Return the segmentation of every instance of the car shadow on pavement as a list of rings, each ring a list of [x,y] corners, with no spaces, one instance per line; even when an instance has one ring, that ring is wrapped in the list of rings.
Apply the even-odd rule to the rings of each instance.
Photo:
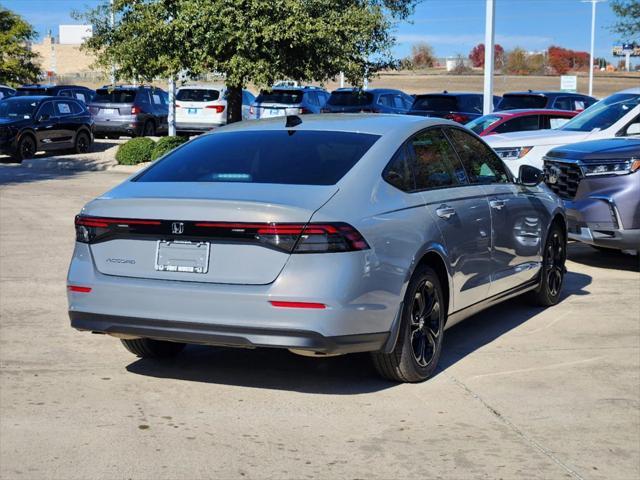
[[[83,172],[75,170],[37,170],[23,167],[18,164],[14,165],[0,165],[0,186],[4,186],[58,179],[65,178],[69,178]]]
[[[591,267],[604,268],[636,272],[640,272],[640,256],[625,253],[615,250],[598,250],[586,244],[576,242],[570,244],[568,249],[569,259],[574,262]]]
[[[528,304],[526,298],[517,297],[497,305],[475,315],[452,327],[445,332],[444,342],[438,369],[434,375],[434,377],[471,353],[524,323],[546,309],[542,307],[535,307]],[[565,281],[560,303],[572,296],[581,296],[590,294],[584,288],[591,283],[592,277],[581,273],[568,272],[565,277]]]
[[[378,378],[368,354],[356,354],[324,358],[311,358],[295,355],[285,350],[261,348],[252,350],[198,346],[189,346],[175,359],[164,361],[141,359],[130,364],[126,367],[129,372],[152,377],[270,389],[294,391],[313,394],[349,395],[370,393],[390,388],[398,385]],[[436,375],[466,356],[537,315],[545,309],[528,306],[523,299],[515,298],[503,304],[491,308],[453,327],[446,332],[440,364]],[[573,295],[588,295],[584,288],[591,283],[591,276],[569,272],[566,277],[562,301]]]

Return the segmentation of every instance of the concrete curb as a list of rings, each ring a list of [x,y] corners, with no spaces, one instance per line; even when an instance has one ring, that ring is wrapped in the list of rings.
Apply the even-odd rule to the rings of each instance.
[[[147,167],[151,162],[147,162],[136,165],[120,165],[116,164],[112,161],[98,161],[87,158],[83,159],[78,159],[59,157],[48,157],[46,158],[39,158],[24,160],[22,166],[29,169],[48,171],[54,170],[67,171],[111,171],[121,173],[135,173]]]

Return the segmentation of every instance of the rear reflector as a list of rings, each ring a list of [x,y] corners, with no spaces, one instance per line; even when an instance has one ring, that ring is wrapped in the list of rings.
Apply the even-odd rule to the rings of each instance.
[[[325,309],[326,305],[321,303],[305,302],[300,302],[278,301],[269,301],[270,304],[275,307],[286,308],[295,308],[318,309]]]
[[[92,288],[90,287],[73,285],[69,285],[68,288],[69,291],[81,293],[88,293],[92,291]]]

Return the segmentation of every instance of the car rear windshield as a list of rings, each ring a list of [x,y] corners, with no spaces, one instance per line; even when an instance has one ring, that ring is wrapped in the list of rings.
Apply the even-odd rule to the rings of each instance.
[[[18,119],[31,119],[39,102],[37,101],[25,99],[13,98],[1,101],[0,102],[0,118],[5,119],[17,120]]]
[[[517,94],[519,95],[504,95],[497,107],[497,110],[527,109],[538,108],[544,108],[547,103],[547,98],[540,95]]]
[[[220,97],[220,91],[213,89],[181,89],[177,92],[176,99],[183,101],[200,102],[208,102],[218,100]]]
[[[329,105],[340,106],[361,106],[371,104],[373,101],[373,94],[367,92],[355,91],[349,92],[333,92],[330,96],[327,102]]]
[[[47,88],[29,88],[21,87],[16,90],[16,96],[31,96],[48,95],[52,95],[52,90]]]
[[[279,90],[266,91],[262,90],[256,101],[258,103],[266,103],[289,104],[298,104],[302,102],[303,96],[303,92],[299,90],[287,90],[277,89]]]
[[[459,107],[457,97],[446,95],[418,95],[414,101],[412,109],[417,110],[442,111],[462,111]]]
[[[136,95],[136,90],[114,90],[110,91],[107,89],[98,89],[94,98],[93,97],[92,103],[134,103]]]
[[[221,132],[200,137],[173,151],[141,174],[135,181],[146,182],[228,182],[315,185],[332,185],[339,181],[361,158],[380,136],[348,132],[267,130],[259,131]]]

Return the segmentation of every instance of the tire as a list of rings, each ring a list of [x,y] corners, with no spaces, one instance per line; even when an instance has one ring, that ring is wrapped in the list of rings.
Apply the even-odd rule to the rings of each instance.
[[[32,158],[35,154],[37,150],[36,139],[31,135],[27,134],[22,136],[22,137],[18,143],[14,157],[17,160],[21,162],[26,159]]]
[[[182,343],[155,340],[147,338],[141,338],[139,339],[127,340],[121,339],[122,343],[127,350],[139,357],[144,358],[166,358],[176,356],[182,351],[186,344]]]
[[[91,142],[91,138],[89,134],[83,131],[77,134],[73,151],[77,154],[86,153],[90,150]]]
[[[141,136],[146,137],[155,136],[156,134],[156,130],[154,122],[150,120],[148,120],[144,123],[143,130]]]
[[[406,290],[401,317],[401,324],[396,345],[391,353],[376,352],[371,354],[375,368],[382,377],[397,382],[421,382],[430,377],[436,369],[442,348],[445,318],[446,313],[442,288],[435,272],[427,266],[421,266],[414,273]]]
[[[107,135],[104,134],[94,133],[94,138],[97,139],[103,139],[107,138]]]
[[[530,293],[529,298],[534,305],[545,307],[555,305],[559,302],[564,281],[567,246],[567,242],[566,237],[563,231],[557,224],[553,224],[548,234],[543,253],[543,261],[542,268],[540,273],[541,277],[539,287]]]

